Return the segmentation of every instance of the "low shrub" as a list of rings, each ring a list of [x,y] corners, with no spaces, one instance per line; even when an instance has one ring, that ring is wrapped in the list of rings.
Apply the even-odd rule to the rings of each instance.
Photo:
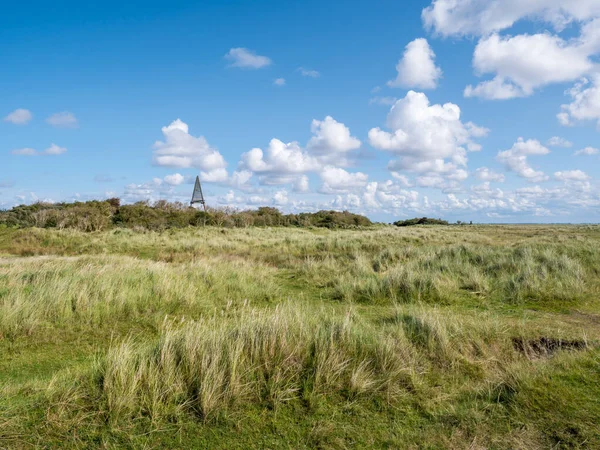
[[[394,225],[400,227],[419,225],[446,225],[450,224],[446,221],[441,219],[436,219],[423,217],[421,218],[416,218],[405,220],[398,221],[394,222]]]
[[[162,200],[152,204],[145,202],[123,205],[117,197],[103,201],[94,201],[70,203],[37,203],[30,205],[21,205],[6,211],[0,211],[0,225],[13,226],[24,228],[29,227],[71,229],[89,232],[103,230],[114,226],[136,229],[144,229],[156,231],[193,226],[215,226],[231,228],[280,226],[291,227],[353,228],[373,225],[371,221],[366,217],[345,211],[321,211],[314,213],[284,214],[274,207],[261,207],[256,210],[245,210],[241,211],[230,208],[211,208],[207,211],[201,211],[179,202],[172,203]]]

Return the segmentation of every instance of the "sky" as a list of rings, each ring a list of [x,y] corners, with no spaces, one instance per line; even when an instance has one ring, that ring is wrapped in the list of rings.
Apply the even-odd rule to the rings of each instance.
[[[195,176],[200,176],[208,206],[244,209],[271,205],[289,213],[324,209],[349,210],[383,222],[419,216],[488,223],[600,223],[600,0],[496,0],[312,1],[132,1],[74,2],[12,1],[2,7],[0,27],[0,210],[38,201],[59,202],[120,197],[125,204],[145,200],[190,201]]]

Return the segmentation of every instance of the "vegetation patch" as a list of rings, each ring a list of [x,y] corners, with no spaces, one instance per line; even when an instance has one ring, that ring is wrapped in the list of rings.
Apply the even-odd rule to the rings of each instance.
[[[420,225],[449,225],[449,222],[441,219],[436,219],[423,217],[421,218],[416,218],[404,220],[394,222],[394,226],[402,227]]]
[[[308,227],[284,226],[162,226],[112,225],[96,232],[82,227],[0,227],[0,383],[0,448],[415,448],[600,448],[600,356],[597,344],[600,340],[600,226],[567,226]]]
[[[122,206],[119,198],[113,198],[103,201],[95,201],[68,203],[37,203],[30,205],[21,205],[6,211],[0,211],[0,226],[72,229],[87,232],[100,231],[115,227],[121,227],[150,230],[160,230],[193,227],[215,226],[228,228],[263,227],[267,226],[290,227],[352,228],[372,226],[372,222],[367,217],[345,211],[319,211],[315,213],[283,214],[274,207],[261,207],[256,210],[239,211],[231,208],[211,208],[206,211],[202,211],[181,203],[170,203],[162,200],[155,203],[143,202]]]

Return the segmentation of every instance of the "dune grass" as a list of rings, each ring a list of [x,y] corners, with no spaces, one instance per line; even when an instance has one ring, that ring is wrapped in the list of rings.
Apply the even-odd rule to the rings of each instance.
[[[34,229],[0,229],[0,397],[0,447],[135,448],[531,448],[600,446],[600,226],[490,226],[393,228],[380,226],[362,230],[206,228],[158,232],[115,230],[95,233]]]

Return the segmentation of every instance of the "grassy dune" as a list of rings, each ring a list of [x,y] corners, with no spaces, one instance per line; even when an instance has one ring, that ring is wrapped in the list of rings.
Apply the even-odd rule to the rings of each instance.
[[[361,230],[258,228],[236,229],[207,228],[145,233],[122,229],[94,233],[37,229],[0,229],[0,448],[64,447],[69,448],[499,448],[599,447],[600,439],[600,226],[457,226],[451,227],[377,227]]]

